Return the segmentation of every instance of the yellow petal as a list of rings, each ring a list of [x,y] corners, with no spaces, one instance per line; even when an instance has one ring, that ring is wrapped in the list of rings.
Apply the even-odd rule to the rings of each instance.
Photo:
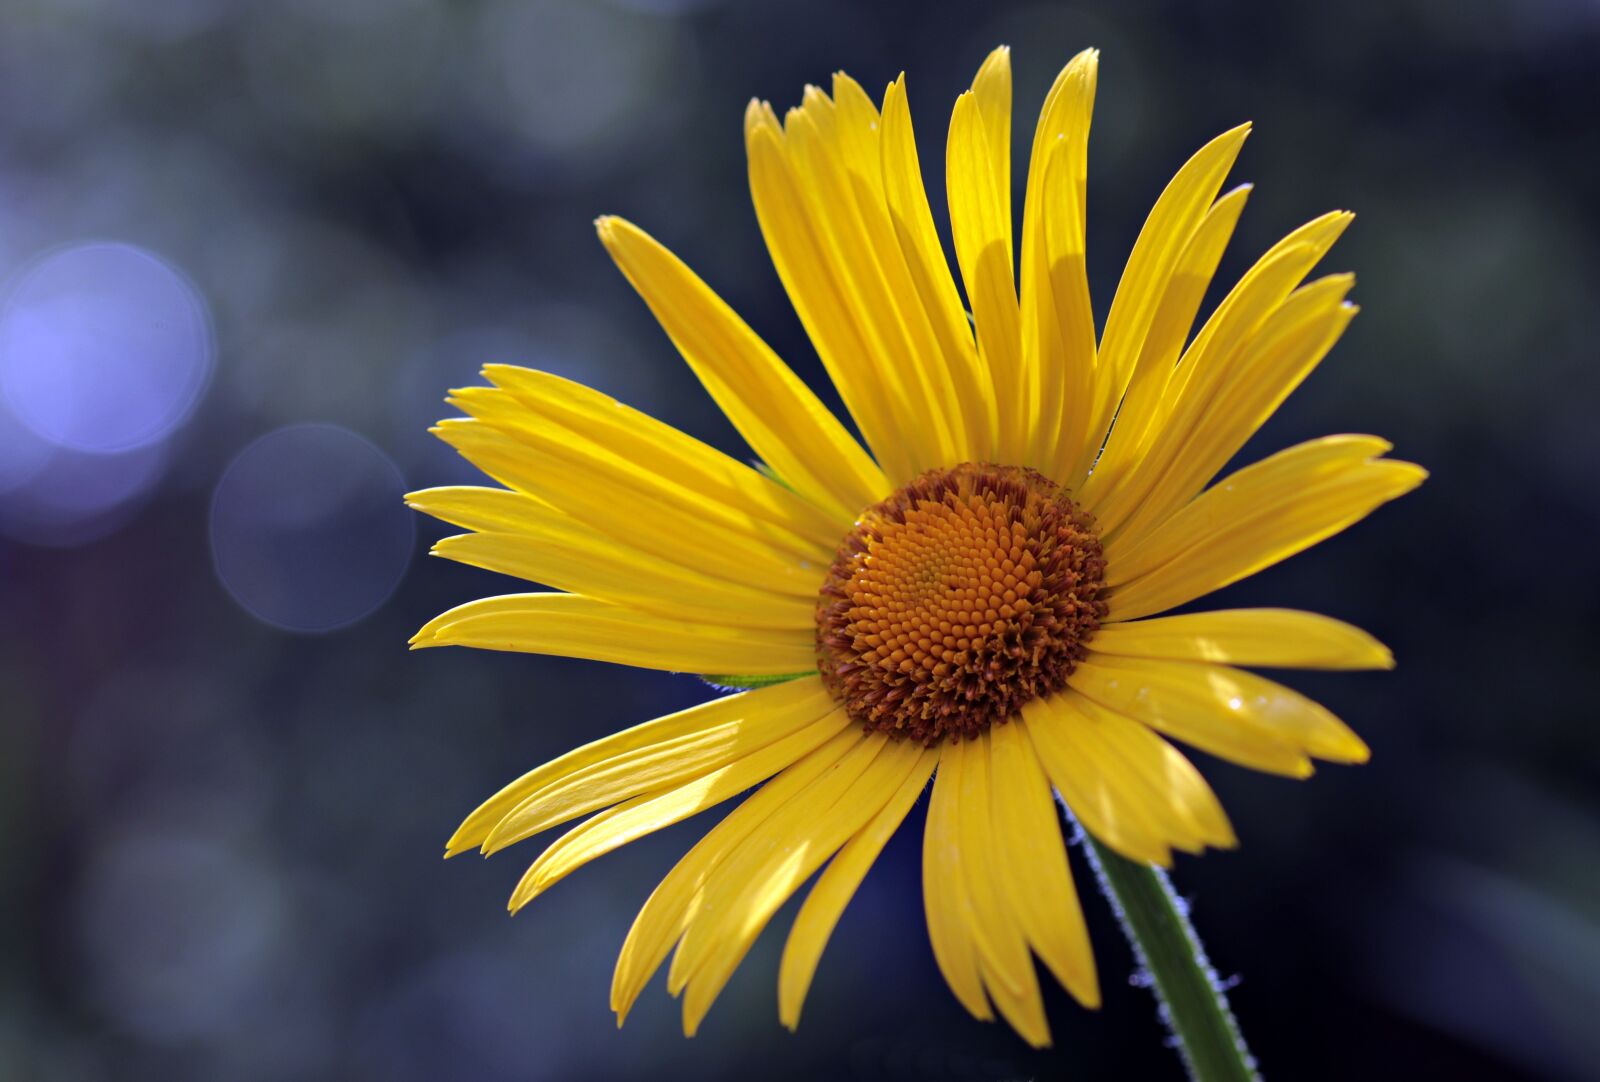
[[[1069,708],[1062,694],[1032,701],[1023,708],[1021,719],[1052,785],[1085,829],[1131,859],[1146,863],[1170,865],[1170,838],[1158,828],[1155,818],[1142,802],[1120,799],[1113,779],[1080,752],[1070,730],[1083,726],[1082,711]]]
[[[811,536],[803,536],[786,524],[775,523],[763,511],[738,495],[736,503],[712,499],[703,487],[694,484],[695,475],[674,463],[662,451],[629,453],[562,426],[533,411],[510,393],[490,386],[453,389],[448,401],[491,429],[511,439],[518,449],[526,448],[569,473],[641,493],[712,525],[756,539],[769,547],[802,560],[819,560],[831,555],[830,542],[821,539],[830,533],[814,522],[797,521]],[[763,484],[779,486],[745,466],[745,471]]]
[[[1370,756],[1365,744],[1334,715],[1298,693],[1247,671],[1207,663],[1159,661],[1097,655],[1080,663],[1069,678],[1069,685],[1102,706],[1145,723],[1163,733],[1244,766],[1294,777],[1309,776],[1311,769],[1306,755],[1342,763],[1364,762]]]
[[[957,814],[960,845],[960,868],[966,882],[975,917],[974,938],[978,948],[980,966],[988,969],[1014,993],[1022,991],[1032,967],[1025,946],[1013,932],[995,884],[991,836],[988,737],[984,735],[946,747],[942,761],[949,761],[959,787]],[[986,976],[992,993],[994,980]]]
[[[994,827],[988,732],[946,750],[945,757],[954,758],[960,787],[957,813],[961,843],[960,862],[974,910],[974,933],[979,969],[991,1001],[1016,1031],[1033,1047],[1047,1046],[1050,1040],[1034,965],[1003,880]]]
[[[1318,669],[1388,669],[1393,667],[1393,656],[1384,645],[1359,628],[1326,616],[1294,610],[1269,608],[1225,610],[1171,616],[1101,626],[1088,645],[1094,652],[1157,659],[1209,661],[1234,665]]]
[[[1100,724],[1086,731],[1104,744],[1103,758],[1115,758],[1143,784],[1145,794],[1161,813],[1170,837],[1176,838],[1186,833],[1194,840],[1195,850],[1201,845],[1219,848],[1234,848],[1239,842],[1217,797],[1198,770],[1179,750],[1143,725],[1112,712],[1068,690],[1067,696],[1079,704],[1083,715],[1096,717]]]
[[[1012,249],[1011,220],[1011,148],[1012,80],[1009,46],[998,46],[987,55],[971,85],[970,93],[982,119],[990,154],[994,186],[1005,223],[1005,241],[1008,251]]]
[[[786,483],[848,522],[864,507],[888,494],[889,486],[881,471],[815,395],[707,285],[659,243],[632,223],[607,216],[596,222],[601,239],[617,264],[654,313],[669,337],[746,442]]]
[[[524,493],[484,486],[442,486],[409,492],[405,497],[408,506],[453,525],[471,530],[491,532],[517,532],[536,529],[554,517],[564,518],[549,505]]]
[[[971,91],[959,96],[951,120],[946,154],[947,192],[955,251],[972,309],[980,356],[990,375],[1000,426],[992,453],[1003,461],[1019,461],[1029,444],[1030,421],[1023,398],[1020,315],[1013,264],[1009,190],[1000,190],[996,164],[1002,155],[995,143],[1008,148],[1010,139],[987,132],[987,120],[992,110]]]
[[[965,438],[957,389],[941,356],[941,343],[901,250],[884,192],[879,113],[859,85],[841,73],[834,76],[835,100],[831,102],[813,87],[806,92],[806,107],[791,116],[787,138],[791,160],[817,198],[811,202],[818,234],[829,238],[840,272],[849,286],[843,293],[854,320],[869,339],[887,385],[904,411],[895,419],[914,471],[965,460]]]
[[[901,443],[896,421],[906,415],[895,388],[885,381],[892,373],[863,326],[859,325],[843,257],[832,236],[819,226],[817,205],[824,197],[801,172],[798,156],[815,147],[816,139],[807,139],[802,147],[793,148],[765,109],[753,102],[746,116],[746,140],[752,192],[761,229],[774,264],[800,319],[847,407],[892,484],[903,484],[911,475],[911,458]],[[826,121],[826,110],[818,105],[802,126],[815,125],[817,113]],[[791,126],[805,114],[791,113]]]
[[[731,628],[725,625],[690,624],[572,594],[537,593],[490,597],[458,606],[427,623],[411,640],[414,649],[452,645],[580,658],[677,672],[781,675],[807,671],[814,663],[814,631],[781,631]]]
[[[869,245],[881,268],[889,298],[903,328],[906,353],[895,360],[908,373],[907,386],[914,402],[922,404],[930,431],[913,434],[934,449],[934,465],[967,460],[962,389],[952,369],[961,362],[956,352],[949,352],[941,324],[947,318],[938,305],[925,302],[914,253],[902,249],[896,215],[885,184],[884,167],[887,122],[858,83],[840,71],[832,78],[837,108],[841,153]],[[954,289],[946,267],[940,269],[949,288]],[[963,334],[970,351],[971,334]],[[913,178],[920,188],[920,173]],[[918,418],[905,418],[903,426]],[[964,320],[957,329],[966,331]]]
[[[1062,774],[1079,803],[1066,800],[1085,828],[1131,860],[1170,865],[1169,846],[1197,853],[1205,846],[1230,847],[1237,843],[1228,819],[1202,776],[1182,754],[1142,724],[1115,713],[1070,690],[1050,698],[1054,717],[1036,715],[1028,730],[1039,746],[1048,746],[1049,754],[1041,753],[1053,778]]]
[[[517,491],[473,486],[452,486],[416,491],[405,496],[409,506],[447,522],[481,532],[446,538],[435,544],[432,554],[565,590],[680,618],[765,627],[805,626],[811,623],[814,600],[798,593],[777,593],[744,585],[652,555],[575,520],[550,505]]]
[[[993,811],[993,836],[999,887],[1004,901],[1020,924],[1032,947],[1060,982],[1085,1006],[1098,1007],[1100,998],[1092,950],[1068,864],[1060,814],[1026,728],[1019,721],[993,727],[990,732]]]
[[[763,688],[725,696],[614,733],[573,750],[524,774],[487,800],[466,819],[447,844],[447,857],[479,845],[511,810],[538,791],[597,764],[743,718],[811,711],[819,718],[834,706],[819,677],[811,676]]]
[[[1375,508],[1416,488],[1427,472],[1412,464],[1383,458],[1331,464],[1314,462],[1315,446],[1309,449],[1303,456],[1284,451],[1221,481],[1129,552],[1129,562],[1137,567],[1155,565],[1136,578],[1114,588],[1109,599],[1112,620],[1123,621],[1156,614],[1236,582],[1299,552],[1361,520]],[[1306,465],[1297,478],[1284,461],[1298,458]],[[1287,492],[1281,484],[1286,477],[1300,481],[1299,487]],[[1145,551],[1166,558],[1158,562],[1144,558]],[[1108,567],[1116,563],[1116,555],[1108,557]]]
[[[871,766],[884,754],[889,740],[881,734],[860,734],[857,741],[783,805],[727,855],[700,888],[693,918],[687,925],[668,971],[667,990],[677,996],[706,962],[719,940],[738,935],[742,925],[732,906],[750,881],[763,878],[756,873],[770,858],[806,844],[811,826],[817,823],[849,789],[862,784]]]
[[[584,864],[635,840],[712,807],[760,783],[793,764],[851,725],[843,711],[835,711],[827,716],[687,783],[662,791],[660,787],[673,782],[664,780],[647,793],[626,796],[627,802],[584,822],[551,844],[529,867],[512,896],[510,907],[513,913]]]
[[[1193,421],[1174,415],[1168,465],[1149,492],[1148,498],[1116,529],[1107,529],[1102,536],[1136,538],[1190,500],[1220,470],[1327,354],[1358,310],[1342,300],[1354,280],[1345,274],[1320,280],[1297,291],[1266,321],[1245,348],[1240,350],[1232,370],[1221,380],[1205,411],[1194,413]]]
[[[922,749],[907,741],[892,741],[880,735],[863,740],[862,745],[880,744],[876,753],[854,781],[842,784],[843,764],[790,805],[786,822],[778,823],[781,813],[755,834],[716,872],[716,881],[708,883],[700,913],[687,930],[679,950],[692,972],[684,991],[685,1032],[691,1036],[740,961],[777,909],[853,835],[865,827],[893,798],[922,758]],[[696,935],[704,928],[705,947],[697,949]]]
[[[1230,521],[1257,511],[1276,515],[1279,504],[1292,499],[1306,487],[1343,476],[1386,453],[1393,445],[1378,437],[1346,434],[1320,438],[1289,447],[1236,472],[1157,526],[1133,537],[1122,536],[1107,545],[1106,583],[1113,588],[1131,582],[1167,564],[1200,541],[1205,541],[1228,528]]]
[[[1044,1010],[1041,989],[1030,957],[1023,977],[1024,984],[1015,991],[1002,979],[998,980],[986,957],[980,954],[980,963],[983,967],[985,985],[996,1007],[1011,1026],[1032,1048],[1039,1049],[1050,1047],[1051,1035]]]
[[[474,419],[445,421],[433,430],[496,481],[536,498],[535,506],[546,505],[612,539],[706,574],[776,593],[815,598],[830,560],[826,557],[796,555],[783,551],[763,535],[768,528],[757,520],[730,521],[727,515],[716,517],[683,493],[655,485],[646,474],[629,472],[616,463],[608,463],[593,470],[573,468],[571,461],[545,448],[522,442]]]
[[[936,962],[957,1000],[976,1018],[989,1021],[993,1017],[980,972],[975,935],[976,916],[963,867],[964,851],[961,837],[960,782],[954,763],[961,745],[946,744],[942,750],[926,819],[922,865],[925,910],[928,930]]]
[[[838,921],[872,864],[924,789],[940,757],[936,749],[923,749],[910,773],[884,807],[840,849],[817,880],[798,913],[783,952],[779,980],[780,1020],[791,1032],[798,1026],[801,1009],[822,953]]]
[[[1169,386],[1193,321],[1252,188],[1243,184],[1216,200],[1192,235],[1169,282],[1148,333],[1104,449],[1094,465],[1094,485],[1102,491],[1116,487],[1141,461],[1167,408]]]
[[[991,455],[998,424],[996,407],[987,369],[977,352],[972,331],[945,257],[924,188],[903,75],[888,87],[883,103],[881,148],[883,189],[891,219],[916,292],[939,343],[938,363],[947,371],[956,393],[950,416],[962,420],[962,460],[981,460]]]
[[[1059,74],[1046,99],[1035,132],[1028,171],[1021,256],[1021,330],[1034,428],[1026,463],[1055,476],[1063,442],[1069,446],[1065,456],[1076,461],[1085,437],[1097,348],[1096,331],[1085,266],[1087,143],[1097,80],[1098,50],[1090,49],[1078,54]]]
[[[612,982],[611,1005],[621,1025],[633,1003],[695,914],[703,885],[723,860],[786,803],[863,739],[859,731],[850,725],[832,739],[773,778],[733,810],[678,862],[648,899],[631,928],[621,952]]]
[[[551,519],[541,527],[512,533],[474,533],[443,538],[430,549],[433,555],[605,601],[628,606],[676,620],[773,629],[803,629],[814,626],[814,603],[791,595],[778,595],[716,579],[621,545],[571,521]]]
[[[1159,197],[1134,246],[1106,320],[1097,362],[1095,403],[1086,434],[1088,443],[1061,480],[1073,489],[1086,476],[1125,391],[1161,303],[1192,236],[1205,217],[1251,128],[1246,123],[1215,138],[1186,162]]]
[[[1269,248],[1224,298],[1196,336],[1175,379],[1170,400],[1174,407],[1186,400],[1191,378],[1211,379],[1226,368],[1220,366],[1235,345],[1301,283],[1353,221],[1354,215],[1347,211],[1329,211],[1296,228]]]
[[[1217,386],[1239,367],[1241,355],[1257,341],[1267,318],[1273,315],[1347,226],[1351,215],[1335,212],[1311,221],[1277,243],[1246,273],[1208,319],[1169,378],[1166,387],[1153,403],[1140,403],[1152,415],[1143,428],[1148,437],[1134,460],[1138,468],[1103,472],[1097,469],[1083,487],[1082,501],[1093,510],[1104,536],[1113,535],[1128,519],[1141,513],[1151,501],[1151,492],[1181,458],[1183,446],[1198,426],[1212,418],[1211,405]]]
[[[484,375],[535,414],[629,462],[649,464],[653,472],[687,488],[706,501],[725,505],[762,519],[831,551],[838,544],[839,518],[747,465],[640,411],[631,408],[602,393],[553,374],[510,365],[494,364],[484,367]]]
[[[642,794],[658,794],[702,780],[701,793],[722,789],[725,779],[712,776],[725,768],[738,767],[732,776],[745,778],[765,764],[776,762],[755,780],[764,780],[837,731],[843,724],[831,702],[819,704],[814,696],[807,695],[758,710],[748,709],[728,721],[630,750],[570,771],[533,791],[507,812],[481,844],[486,856],[560,823]],[[747,780],[742,787],[729,790],[727,796],[755,783]],[[791,740],[803,731],[809,735]]]
[[[1059,408],[1052,409],[1041,403],[1040,422],[1033,442],[1041,448],[1039,469],[1052,478],[1065,477],[1085,453],[1100,375],[1093,306],[1088,289],[1084,239],[1078,235],[1075,224],[1082,215],[1084,193],[1070,183],[1070,151],[1064,139],[1048,157],[1044,185],[1047,194],[1056,193],[1060,199],[1044,213],[1045,259],[1048,264],[1051,303],[1055,306],[1058,333],[1064,360],[1060,367]],[[1044,327],[1036,337],[1046,349],[1050,330]],[[1047,364],[1043,364],[1039,387],[1044,396]],[[1054,448],[1046,457],[1044,448]]]

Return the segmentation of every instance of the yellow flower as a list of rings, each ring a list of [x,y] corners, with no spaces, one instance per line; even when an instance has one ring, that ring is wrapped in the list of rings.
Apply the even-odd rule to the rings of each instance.
[[[1250,190],[1219,191],[1249,129],[1239,126],[1200,148],[1163,192],[1137,241],[1098,339],[1084,269],[1086,145],[1098,63],[1093,49],[1070,62],[1049,92],[1031,145],[1017,279],[1012,212],[1009,51],[996,49],[955,105],[945,154],[950,218],[970,319],[947,266],[921,180],[903,77],[888,87],[880,109],[843,73],[780,121],[767,103],[752,102],[745,119],[750,181],[760,225],[779,274],[870,454],[751,329],[676,257],[628,221],[600,218],[600,239],[762,464],[754,469],[602,394],[542,372],[491,365],[488,386],[455,391],[450,401],[466,413],[435,431],[504,488],[450,487],[411,494],[412,506],[471,532],[440,541],[437,554],[556,588],[471,602],[428,622],[412,642],[535,652],[702,674],[751,688],[598,740],[518,778],[467,818],[447,849],[492,852],[584,815],[534,861],[510,900],[513,912],[596,856],[760,786],[691,849],[648,899],[621,951],[611,999],[620,1021],[674,946],[668,981],[690,1036],[774,911],[820,869],[785,945],[779,984],[780,1019],[793,1028],[827,937],[875,858],[932,778],[923,855],[925,909],[935,957],[954,994],[979,1019],[999,1013],[1034,1046],[1050,1040],[1032,954],[1086,1007],[1099,1003],[1097,980],[1051,790],[1102,843],[1135,860],[1169,865],[1172,851],[1234,846],[1236,836],[1207,783],[1165,736],[1254,769],[1306,778],[1315,759],[1360,763],[1368,748],[1331,713],[1287,688],[1236,667],[1389,668],[1390,652],[1362,631],[1323,616],[1269,608],[1154,617],[1298,553],[1416,486],[1426,474],[1370,435],[1314,439],[1206,485],[1329,350],[1353,315],[1349,274],[1303,282],[1351,219],[1340,211],[1311,220],[1265,253],[1190,339],[1197,310]]]

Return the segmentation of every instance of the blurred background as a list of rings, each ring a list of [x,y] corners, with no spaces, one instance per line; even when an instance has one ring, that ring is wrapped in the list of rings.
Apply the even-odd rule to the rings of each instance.
[[[776,962],[792,906],[778,917],[691,1042],[658,979],[620,1033],[605,1004],[615,954],[643,898],[716,812],[592,864],[512,921],[502,905],[536,846],[486,862],[438,859],[445,837],[482,798],[533,764],[601,734],[706,698],[697,679],[555,659],[461,651],[406,652],[406,637],[437,611],[513,584],[423,556],[443,528],[403,509],[401,492],[476,476],[425,430],[484,362],[517,362],[585,381],[741,456],[747,454],[592,236],[597,213],[624,213],[674,247],[819,389],[822,373],[764,253],[745,182],[740,117],[751,95],[785,108],[841,67],[875,92],[905,69],[926,163],[940,163],[950,104],[994,44],[1012,44],[1020,144],[1058,67],[1088,44],[1104,50],[1089,175],[1091,278],[1101,317],[1146,209],[1190,151],[1244,118],[1257,123],[1233,179],[1258,183],[1219,280],[1227,284],[1279,235],[1322,210],[1350,206],[1360,215],[1328,267],[1356,270],[1363,313],[1327,363],[1246,451],[1250,456],[1333,431],[1375,431],[1434,472],[1429,485],[1350,532],[1215,599],[1220,604],[1296,604],[1361,623],[1395,648],[1396,673],[1288,677],[1350,721],[1374,747],[1373,763],[1294,784],[1198,757],[1239,827],[1241,849],[1180,860],[1175,872],[1268,1078],[1600,1078],[1600,769],[1593,702],[1600,582],[1593,564],[1600,513],[1600,303],[1600,7],[1588,0],[1228,8],[1185,4],[762,4],[697,0],[283,0],[11,0],[0,14],[0,901],[0,1079],[1177,1078],[1180,1072],[1124,943],[1075,854],[1107,996],[1098,1014],[1049,994],[1055,1051],[1033,1054],[1004,1028],[971,1021],[941,984],[927,943],[918,884],[920,808],[870,877],[833,938],[795,1037],[776,1022]]]

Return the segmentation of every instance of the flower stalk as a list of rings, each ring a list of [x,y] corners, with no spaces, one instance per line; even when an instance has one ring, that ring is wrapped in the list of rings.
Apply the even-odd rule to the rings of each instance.
[[[1187,903],[1175,893],[1168,877],[1160,868],[1131,861],[1103,845],[1079,826],[1078,835],[1102,889],[1113,908],[1141,967],[1140,973],[1155,993],[1163,1023],[1167,1026],[1190,1078],[1196,1082],[1260,1082],[1260,1077],[1229,1006],[1223,984],[1218,978],[1189,919]]]

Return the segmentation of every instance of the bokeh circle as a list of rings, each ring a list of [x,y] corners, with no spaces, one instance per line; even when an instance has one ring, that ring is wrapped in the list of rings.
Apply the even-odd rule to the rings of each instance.
[[[107,455],[145,446],[166,437],[190,415],[210,379],[214,360],[213,337],[205,301],[184,275],[161,257],[131,244],[94,241],[66,247],[44,256],[26,270],[10,291],[0,315],[0,390],[18,421],[58,447]]]
[[[415,540],[414,516],[403,504],[404,479],[393,461],[371,442],[347,429],[335,425],[305,424],[280,428],[257,439],[234,458],[216,487],[210,517],[211,547],[217,574],[236,602],[264,622],[292,632],[325,632],[348,626],[373,612],[395,591],[411,559]]]

